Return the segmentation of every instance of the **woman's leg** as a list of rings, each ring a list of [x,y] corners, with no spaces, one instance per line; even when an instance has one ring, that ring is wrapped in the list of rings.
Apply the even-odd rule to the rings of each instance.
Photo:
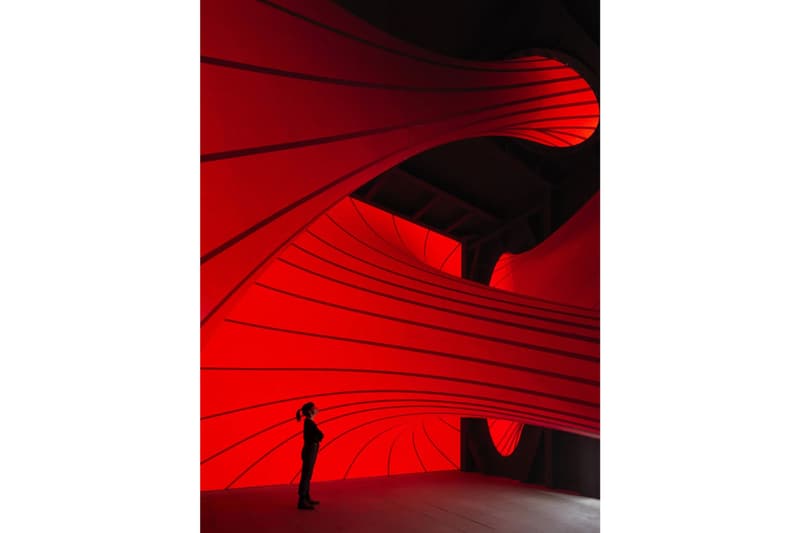
[[[309,460],[310,458],[305,449],[301,456],[303,461],[302,464],[301,477],[298,489],[298,507],[303,508],[307,508],[308,506],[307,502],[311,475],[313,467],[313,462]]]
[[[313,471],[317,457],[318,453],[318,447],[313,447],[309,452],[307,456],[305,461],[308,465],[308,481],[306,485],[305,496],[306,501],[311,502],[310,493],[310,485],[311,479],[313,475]]]

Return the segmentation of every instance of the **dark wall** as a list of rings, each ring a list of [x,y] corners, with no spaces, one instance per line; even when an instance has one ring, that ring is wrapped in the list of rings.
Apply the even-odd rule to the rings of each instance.
[[[493,444],[486,419],[480,418],[461,418],[461,470],[505,477],[557,489],[574,491],[582,495],[596,498],[600,498],[600,440],[530,425],[525,425],[516,449],[507,458],[500,455]]]

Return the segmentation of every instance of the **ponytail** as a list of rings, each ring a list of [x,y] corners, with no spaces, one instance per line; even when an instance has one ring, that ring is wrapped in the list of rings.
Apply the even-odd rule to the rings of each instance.
[[[314,402],[308,402],[301,407],[301,408],[296,411],[296,420],[299,422],[303,416],[309,416],[309,415],[314,407]]]

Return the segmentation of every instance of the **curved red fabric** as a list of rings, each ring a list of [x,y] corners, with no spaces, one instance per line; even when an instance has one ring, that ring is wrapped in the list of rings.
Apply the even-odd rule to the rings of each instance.
[[[521,254],[504,254],[497,262],[490,283],[492,287],[521,294],[570,304],[599,311],[600,293],[600,197],[598,192],[565,224],[535,248]]]
[[[201,5],[201,316],[205,335],[244,286],[310,221],[365,182],[419,152],[454,140],[487,135],[510,135],[553,147],[567,147],[584,141],[598,125],[598,104],[593,91],[575,70],[559,61],[539,55],[522,64],[515,62],[475,63],[441,57],[390,38],[329,2],[317,0],[283,4],[256,0],[204,0]]]
[[[328,435],[315,478],[324,479],[451,468],[458,463],[458,415],[495,417],[597,436],[599,427],[599,340],[596,314],[570,307],[506,293],[448,275],[416,258],[391,224],[383,223],[392,216],[347,197],[304,231],[252,283],[202,350],[202,488],[211,489],[296,481],[301,429],[291,416],[300,404],[311,398],[320,406],[319,427]],[[442,257],[453,241],[442,236],[428,245],[432,257]]]
[[[451,240],[346,197],[357,187],[415,154],[447,142],[485,135],[510,135],[556,148],[576,145],[591,136],[598,124],[598,105],[593,91],[574,69],[555,59],[537,55],[524,62],[475,63],[441,57],[390,38],[334,5],[321,0],[290,2],[204,0],[202,4],[201,127],[201,312],[202,316],[201,391],[201,486],[203,490],[295,482],[299,476],[300,428],[292,416],[301,403],[313,399],[321,408],[318,423],[326,435],[314,480],[457,468],[459,416],[495,417],[597,436],[599,431],[599,318],[596,312],[505,292],[460,279],[461,250]]]
[[[503,456],[508,456],[515,450],[519,442],[524,426],[525,425],[519,422],[500,419],[487,419],[490,435],[497,451]]]

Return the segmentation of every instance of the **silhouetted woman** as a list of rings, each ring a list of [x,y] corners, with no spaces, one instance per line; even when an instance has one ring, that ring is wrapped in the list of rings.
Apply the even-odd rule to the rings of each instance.
[[[313,510],[315,505],[320,502],[312,500],[310,496],[310,483],[319,448],[319,444],[323,437],[323,434],[312,420],[318,411],[313,402],[308,402],[298,409],[296,413],[297,421],[300,421],[302,416],[305,416],[303,436],[304,440],[304,445],[301,453],[302,463],[302,472],[298,492],[299,497],[298,504],[298,509]]]

